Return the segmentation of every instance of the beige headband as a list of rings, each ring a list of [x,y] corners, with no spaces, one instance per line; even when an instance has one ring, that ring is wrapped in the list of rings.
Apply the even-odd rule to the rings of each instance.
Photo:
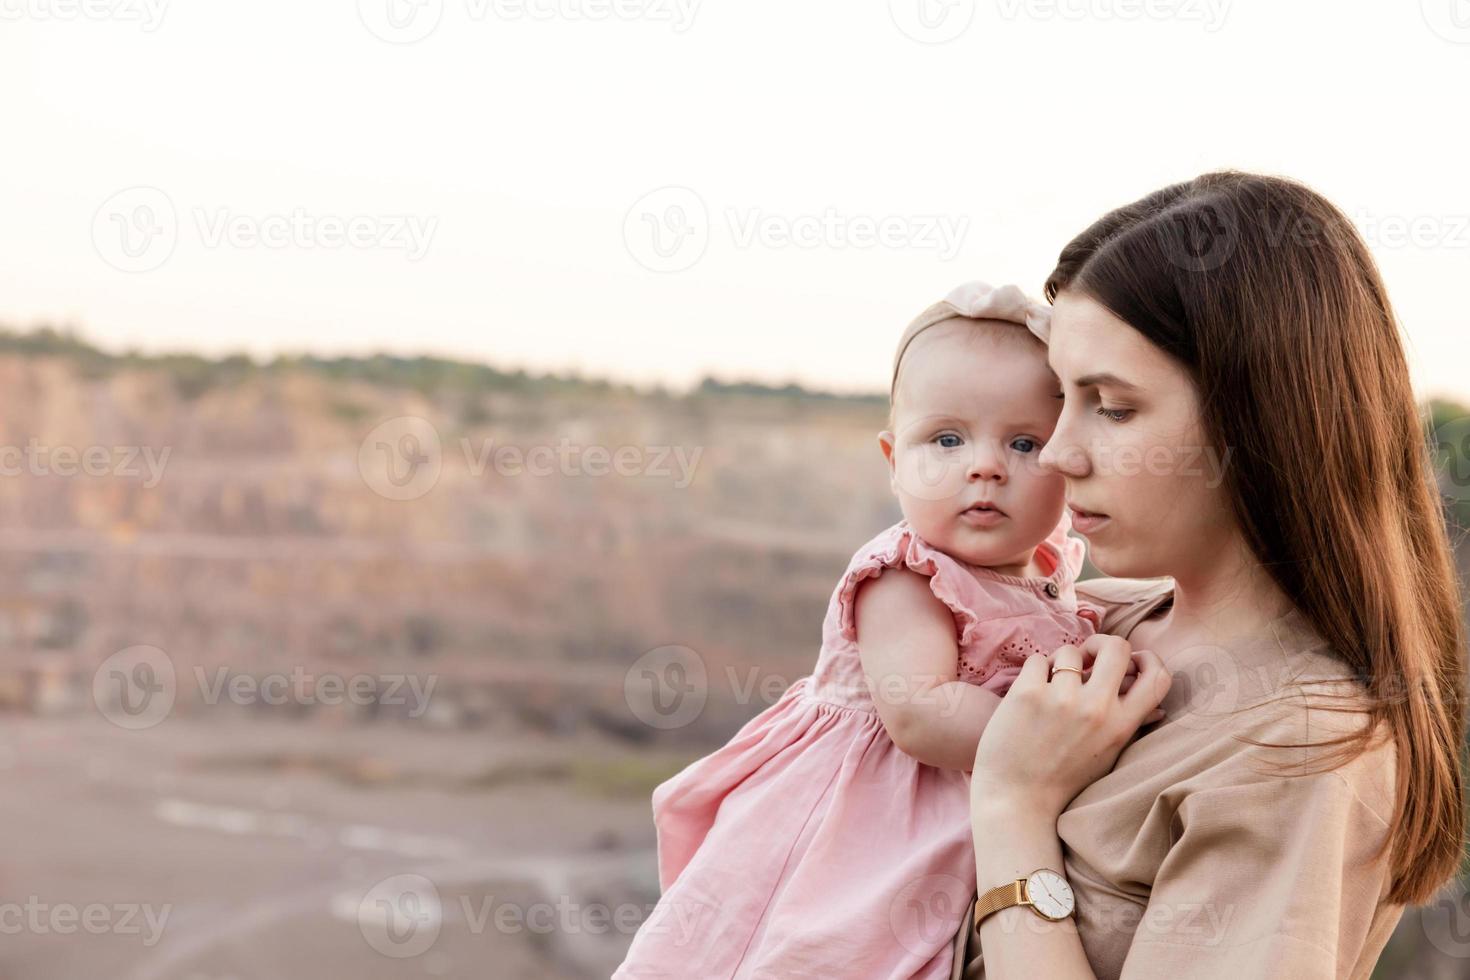
[[[997,288],[980,281],[971,281],[956,287],[942,300],[932,305],[907,326],[894,359],[890,395],[891,400],[896,390],[899,368],[904,354],[917,336],[936,324],[955,317],[1001,320],[1023,326],[1045,344],[1049,340],[1050,307],[1027,297],[1016,285],[1005,285]]]

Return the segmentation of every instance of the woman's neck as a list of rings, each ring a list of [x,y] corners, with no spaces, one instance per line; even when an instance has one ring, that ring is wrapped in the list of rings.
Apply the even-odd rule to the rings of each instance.
[[[1252,553],[1237,539],[1235,544],[1219,552],[1216,560],[1176,575],[1172,603],[1166,612],[1150,623],[1148,648],[1166,657],[1168,651],[1203,645],[1231,648],[1240,639],[1258,634],[1270,623],[1291,611],[1293,604]]]

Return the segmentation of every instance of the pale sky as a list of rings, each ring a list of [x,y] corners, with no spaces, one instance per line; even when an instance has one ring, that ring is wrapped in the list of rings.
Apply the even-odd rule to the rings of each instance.
[[[882,391],[897,335],[913,315],[962,280],[1016,281],[1035,294],[1062,244],[1103,212],[1164,184],[1226,165],[1305,179],[1365,225],[1408,333],[1418,391],[1470,398],[1470,325],[1462,290],[1470,278],[1469,140],[1462,97],[1470,80],[1470,4],[1463,0],[988,0],[879,0],[822,4],[774,0],[0,0],[0,128],[5,133],[0,324],[67,323],[103,346],[224,351],[429,352],[518,366],[684,386],[705,375]]]

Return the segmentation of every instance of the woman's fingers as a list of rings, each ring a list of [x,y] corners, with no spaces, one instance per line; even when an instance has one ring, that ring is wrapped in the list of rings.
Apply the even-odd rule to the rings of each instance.
[[[1121,699],[1129,716],[1140,719],[1139,724],[1152,715],[1168,692],[1172,684],[1172,676],[1159,656],[1151,651],[1140,651],[1134,655],[1139,667],[1138,674],[1129,690]]]
[[[1056,649],[1050,656],[1050,672],[1049,679],[1051,683],[1065,683],[1075,686],[1080,686],[1085,678],[1081,672],[1084,668],[1084,654],[1082,649],[1071,645],[1065,645]]]
[[[1045,686],[1048,681],[1050,666],[1049,658],[1042,656],[1033,656],[1025,659],[1016,679],[1012,683],[1009,693],[1013,693],[1021,689]]]
[[[1100,689],[1111,695],[1120,690],[1121,684],[1132,658],[1132,646],[1126,639],[1108,634],[1093,634],[1083,643],[1082,650],[1094,654],[1090,674]]]

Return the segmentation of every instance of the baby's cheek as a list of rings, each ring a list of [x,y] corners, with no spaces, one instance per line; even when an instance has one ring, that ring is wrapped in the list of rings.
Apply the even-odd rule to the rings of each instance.
[[[964,489],[966,482],[966,467],[964,463],[923,452],[915,452],[906,456],[896,470],[900,491],[918,501],[932,503],[950,500]]]

